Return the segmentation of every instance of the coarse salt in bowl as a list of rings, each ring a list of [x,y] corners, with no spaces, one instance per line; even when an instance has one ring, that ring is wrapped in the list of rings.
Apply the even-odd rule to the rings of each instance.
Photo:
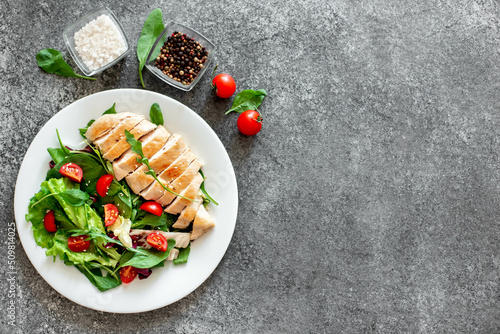
[[[64,30],[63,37],[65,43],[73,59],[82,72],[87,76],[91,76],[103,71],[115,64],[127,55],[131,51],[127,38],[121,25],[113,13],[107,8],[104,7],[84,16],[76,22]]]

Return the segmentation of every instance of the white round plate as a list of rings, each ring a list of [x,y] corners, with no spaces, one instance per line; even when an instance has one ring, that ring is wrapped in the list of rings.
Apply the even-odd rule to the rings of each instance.
[[[145,90],[127,89],[119,89],[97,93],[78,100],[60,111],[45,124],[31,143],[21,166],[16,184],[14,204],[16,222],[20,239],[28,257],[41,276],[58,292],[69,299],[83,306],[101,311],[121,313],[132,313],[148,311],[169,305],[188,295],[203,283],[215,269],[224,255],[232,237],[236,222],[238,203],[237,183],[232,165],[224,146],[210,127],[200,116],[184,105],[163,95]],[[52,257],[45,257],[45,250],[36,244],[32,233],[31,224],[25,221],[29,199],[38,191],[48,169],[48,164],[51,159],[46,149],[50,147],[58,147],[56,132],[57,128],[64,144],[71,147],[81,147],[83,143],[78,129],[86,126],[88,121],[97,118],[115,103],[117,112],[127,111],[145,115],[149,118],[150,107],[155,102],[159,104],[163,113],[166,128],[172,133],[180,134],[196,156],[205,164],[202,168],[206,178],[206,189],[211,196],[218,201],[219,205],[209,204],[208,211],[216,222],[216,226],[193,243],[187,264],[174,266],[170,261],[162,268],[154,269],[151,276],[144,280],[135,280],[131,283],[103,292],[98,291],[75,267],[65,265],[59,258],[54,262]]]

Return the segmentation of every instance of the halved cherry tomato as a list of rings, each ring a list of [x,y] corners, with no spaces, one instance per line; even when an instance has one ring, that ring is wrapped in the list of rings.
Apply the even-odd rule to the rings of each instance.
[[[76,252],[81,252],[85,251],[89,248],[90,244],[90,240],[84,240],[89,237],[86,235],[81,235],[77,236],[72,236],[68,238],[68,247],[71,251]]]
[[[155,232],[149,234],[146,240],[150,246],[160,251],[164,252],[167,250],[168,246],[167,240],[164,236],[159,233]]]
[[[47,231],[52,233],[57,231],[57,227],[55,223],[55,218],[54,211],[51,210],[46,213],[46,214],[43,221],[44,222],[44,226]]]
[[[105,226],[109,226],[113,224],[116,220],[118,217],[119,213],[118,209],[114,204],[110,203],[104,205],[105,221]]]
[[[137,277],[138,273],[135,267],[131,266],[125,266],[120,269],[120,276],[122,283],[127,284],[131,282]]]
[[[98,194],[102,197],[106,196],[114,177],[114,176],[110,174],[106,174],[102,176],[101,176],[97,182],[96,186],[96,190]]]
[[[67,163],[60,167],[59,173],[63,176],[66,177],[75,182],[79,183],[82,181],[83,175],[83,171],[81,167],[74,163]]]
[[[139,208],[140,209],[148,212],[152,214],[157,216],[161,216],[162,215],[163,209],[161,205],[153,201],[146,201],[148,202],[144,202]]]

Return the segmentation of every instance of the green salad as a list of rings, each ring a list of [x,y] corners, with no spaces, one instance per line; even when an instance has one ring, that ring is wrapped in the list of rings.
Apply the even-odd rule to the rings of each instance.
[[[60,145],[56,148],[48,148],[48,152],[52,160],[45,180],[40,184],[40,189],[30,200],[26,221],[31,222],[35,240],[38,245],[46,249],[46,255],[60,258],[67,266],[75,266],[99,291],[105,291],[116,287],[123,283],[129,283],[137,277],[141,279],[147,278],[155,267],[163,267],[166,260],[172,260],[175,265],[186,263],[190,252],[190,239],[182,240],[176,236],[189,235],[189,230],[179,230],[171,228],[178,216],[166,213],[154,202],[145,200],[138,195],[134,194],[124,180],[118,182],[113,176],[112,164],[104,159],[96,148],[91,145],[82,150],[73,150],[65,146],[57,132],[57,137]],[[153,122],[164,123],[156,105],[150,116]],[[140,142],[126,136],[133,149],[140,151]],[[205,205],[211,198],[207,194],[203,196]],[[104,113],[115,113],[114,106]],[[79,131],[84,136],[86,127]],[[168,257],[174,253],[176,258]]]

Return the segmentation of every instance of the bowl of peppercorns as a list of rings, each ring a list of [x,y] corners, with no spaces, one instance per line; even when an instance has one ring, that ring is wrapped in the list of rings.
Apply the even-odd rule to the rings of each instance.
[[[184,25],[174,22],[170,22],[166,26],[153,45],[146,61],[146,68],[160,79],[165,82],[184,91],[190,91],[200,80],[203,75],[206,71],[214,56],[215,46],[206,38],[198,32]]]

